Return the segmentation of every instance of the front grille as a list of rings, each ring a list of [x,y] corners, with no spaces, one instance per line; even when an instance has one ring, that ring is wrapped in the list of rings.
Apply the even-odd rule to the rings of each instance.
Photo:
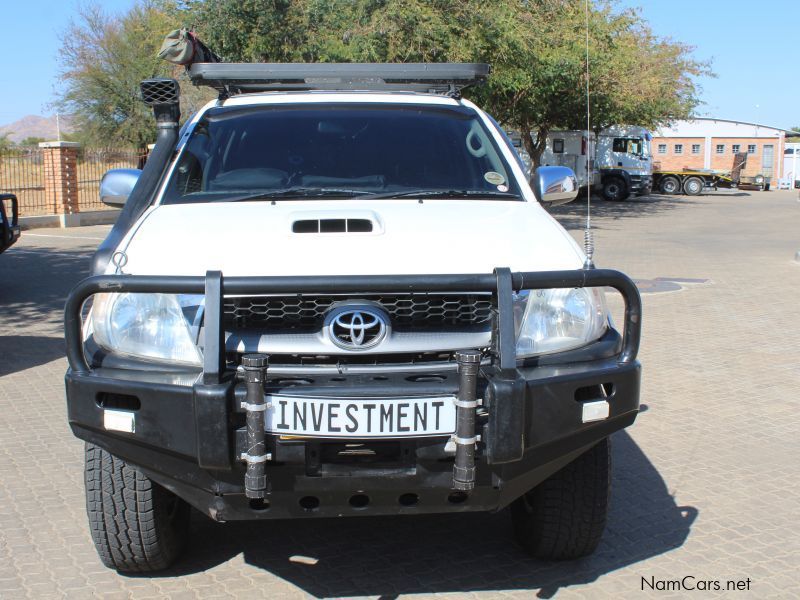
[[[345,367],[377,367],[389,365],[399,366],[422,365],[434,364],[445,370],[448,365],[454,365],[452,351],[445,352],[428,352],[406,353],[387,355],[375,354],[367,355],[351,354],[331,356],[329,355],[279,354],[275,364],[270,363],[270,367],[277,365],[284,367],[308,367],[314,369]],[[227,356],[228,361],[241,365],[242,353],[230,352]]]
[[[245,297],[225,298],[224,311],[227,327],[235,329],[245,329],[305,331],[317,331],[322,327],[325,316],[334,304],[348,300],[376,302],[390,315],[392,327],[398,331],[428,331],[485,325],[491,321],[492,311],[491,295],[415,294],[396,294],[398,295],[362,296],[353,299],[339,296],[304,295],[275,297]]]

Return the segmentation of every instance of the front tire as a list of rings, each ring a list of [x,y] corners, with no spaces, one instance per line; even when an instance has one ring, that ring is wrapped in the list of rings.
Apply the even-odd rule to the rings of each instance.
[[[87,511],[93,542],[104,565],[122,572],[150,572],[165,569],[183,552],[188,538],[190,511],[188,504],[121,459],[94,445],[87,444],[85,450],[85,478]]]
[[[610,443],[607,438],[512,503],[511,508],[512,520],[516,539],[525,550],[534,557],[545,560],[571,560],[591,555],[598,546],[605,528],[611,483]]]
[[[611,201],[624,201],[629,197],[630,193],[624,180],[618,177],[611,177],[603,182],[603,195],[606,200]]]

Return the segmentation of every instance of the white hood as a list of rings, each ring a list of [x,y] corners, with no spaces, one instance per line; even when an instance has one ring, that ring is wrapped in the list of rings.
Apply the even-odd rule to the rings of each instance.
[[[519,201],[437,200],[420,202],[411,199],[397,200],[276,201],[200,203],[157,206],[144,215],[122,246],[129,258],[123,272],[130,274],[165,275],[203,275],[208,270],[219,270],[227,276],[308,275],[434,274],[489,273],[496,267],[508,267],[515,271],[573,269],[582,266],[583,256],[575,241],[536,203]],[[292,233],[292,225],[296,220],[321,218],[365,218],[374,221],[373,233]]]

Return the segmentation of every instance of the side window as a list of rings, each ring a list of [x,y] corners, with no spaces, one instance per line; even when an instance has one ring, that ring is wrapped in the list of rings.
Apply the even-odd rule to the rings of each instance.
[[[193,136],[182,154],[179,162],[176,167],[172,185],[177,189],[182,196],[203,191],[204,186],[203,177],[203,163],[208,157],[208,148],[210,140],[206,123],[201,121],[196,126]]]
[[[564,139],[553,139],[553,152],[556,153],[564,153]]]
[[[522,171],[526,173],[528,169],[525,164],[520,155],[520,150],[524,150],[524,146],[522,142],[521,135],[520,137],[518,146],[514,143],[507,133],[497,122],[492,116],[487,113],[485,113],[490,122],[500,134],[507,146],[511,151]]]
[[[658,154],[666,154],[667,152],[667,144],[658,144]]]
[[[692,154],[699,154],[700,152],[701,147],[700,144],[693,144],[692,147]]]
[[[471,156],[478,161],[479,168],[482,172],[491,171],[501,174],[506,182],[510,181],[509,173],[507,173],[502,161],[488,137],[488,136],[477,120],[475,120],[470,127],[465,139],[466,149]]]
[[[614,138],[613,143],[613,149],[612,147],[613,152],[620,152],[624,153],[628,151],[627,144],[628,140],[625,138]]]
[[[674,153],[677,155],[681,155],[683,152],[683,144],[675,144],[674,149]]]
[[[733,144],[732,147],[732,152],[733,154],[737,154],[739,153],[741,148],[740,144]]]
[[[717,144],[716,147],[716,153],[719,154],[724,154],[725,152],[725,144]]]
[[[748,151],[747,149],[748,154],[755,154],[756,152],[756,146],[755,144],[751,144],[749,145],[748,146]]]

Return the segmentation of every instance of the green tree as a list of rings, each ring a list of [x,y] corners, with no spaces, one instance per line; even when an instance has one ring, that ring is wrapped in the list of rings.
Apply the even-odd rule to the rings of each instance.
[[[139,98],[139,84],[142,79],[169,74],[167,64],[155,58],[159,43],[158,32],[164,32],[168,26],[165,14],[151,3],[140,3],[120,18],[105,13],[99,5],[80,7],[77,21],[72,22],[61,38],[60,59],[64,89],[60,99],[60,108],[74,115],[74,126],[80,140],[85,143],[106,145],[117,143],[143,148],[155,138],[155,126],[150,112]]]
[[[74,115],[75,138],[84,143],[92,145],[131,145],[141,149],[156,139],[156,127],[151,111],[140,99],[139,85],[142,80],[153,77],[176,77],[182,80],[184,118],[197,108],[198,104],[214,96],[207,90],[195,91],[182,74],[182,68],[173,66],[156,57],[165,33],[180,26],[180,16],[186,15],[168,0],[160,2],[142,0],[121,16],[108,15],[97,5],[81,7],[77,19],[64,31],[59,55],[63,88],[58,104],[61,110]]]
[[[519,131],[535,165],[539,162],[547,135],[553,128],[586,128],[586,21],[583,0],[500,0],[490,3],[473,0],[408,0],[400,3],[375,0],[207,0],[190,8],[204,38],[229,61],[303,61],[432,62],[449,61],[490,62],[494,70],[486,85],[467,90],[466,95],[476,100],[509,128]],[[637,11],[615,11],[614,5],[602,0],[591,4],[589,16],[590,53],[591,127],[596,130],[617,122],[653,127],[689,116],[699,102],[696,78],[710,73],[707,65],[692,58],[690,47],[656,36]]]
[[[7,132],[0,134],[0,152],[7,150],[14,145],[13,141],[8,138],[14,132]]]
[[[477,91],[485,106],[505,124],[521,132],[524,145],[534,164],[538,166],[549,131],[556,128],[583,129],[587,127],[586,67],[587,31],[584,4],[581,0],[539,0],[538,2],[505,4],[504,25],[495,38],[487,39],[481,59],[493,61],[493,74],[486,88]],[[692,48],[656,36],[635,10],[616,13],[608,3],[594,3],[588,15],[589,48],[590,128],[596,131],[613,124],[634,124],[652,128],[678,119],[687,118],[699,103],[696,78],[710,73],[708,66],[691,58]]]
[[[43,137],[32,136],[28,136],[22,140],[16,145],[21,146],[37,146],[41,142],[48,141]]]

